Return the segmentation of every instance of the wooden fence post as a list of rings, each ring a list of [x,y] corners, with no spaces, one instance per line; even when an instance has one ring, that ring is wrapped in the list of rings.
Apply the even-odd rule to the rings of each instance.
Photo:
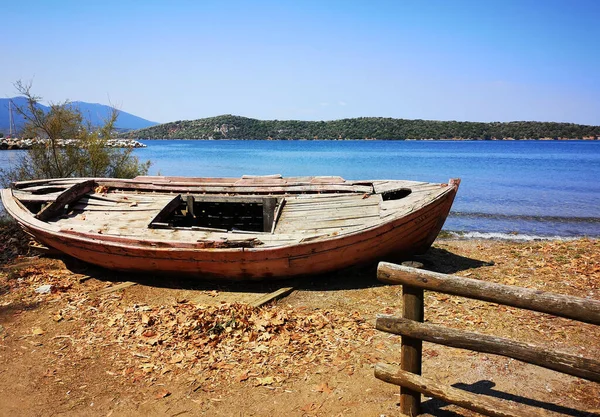
[[[400,410],[403,415],[414,417],[420,414],[421,402],[420,392],[486,415],[507,417],[548,415],[547,411],[537,408],[533,411],[526,405],[516,405],[483,397],[452,388],[448,388],[422,376],[422,340],[464,349],[501,355],[593,381],[600,381],[600,361],[564,353],[546,350],[534,345],[476,333],[457,330],[424,323],[424,290],[446,293],[549,314],[592,324],[600,325],[600,301],[550,293],[518,287],[491,283],[467,278],[420,270],[423,266],[416,263],[404,263],[400,266],[383,262],[378,266],[378,279],[383,282],[402,285],[403,312],[401,318],[379,314],[376,323],[376,329],[401,335],[401,369],[385,364],[377,364],[374,375],[379,379],[400,386]]]
[[[422,364],[422,340],[410,337],[401,336],[401,369],[421,376]],[[403,318],[421,322],[424,320],[424,293],[423,289],[405,285],[402,286],[403,297]],[[411,417],[416,416],[420,413],[421,393],[405,387],[401,387],[400,392],[400,406],[401,412]]]

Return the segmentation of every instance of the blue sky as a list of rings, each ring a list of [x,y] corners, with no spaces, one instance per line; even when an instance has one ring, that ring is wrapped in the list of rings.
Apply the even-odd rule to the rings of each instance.
[[[47,101],[77,100],[115,105],[123,110],[154,121],[163,122],[231,114],[264,119],[328,120],[351,117],[373,116],[443,120],[487,121],[532,120],[600,124],[600,0],[482,0],[310,1],[225,1],[34,1],[2,2],[3,39],[0,43],[0,96],[15,96],[13,84],[15,80],[33,81],[33,90]]]

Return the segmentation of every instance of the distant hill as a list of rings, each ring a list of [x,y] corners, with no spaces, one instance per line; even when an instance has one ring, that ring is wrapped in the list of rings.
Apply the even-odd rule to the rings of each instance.
[[[522,121],[512,122],[494,122],[490,123],[445,121],[415,120],[371,117],[325,121],[270,120],[266,121],[230,115],[224,115],[215,117],[186,121],[176,121],[134,131],[128,133],[128,137],[142,139],[279,139],[285,140],[296,139],[386,139],[392,140],[415,139],[517,139],[564,138],[570,139],[597,138],[600,134],[600,126],[593,126],[564,123]]]
[[[76,101],[69,104],[80,110],[84,118],[90,122],[94,126],[98,126],[103,124],[105,119],[110,117],[111,107],[103,104],[91,103]],[[158,124],[126,112],[120,111],[115,127],[121,130],[131,130],[145,128],[156,125]],[[0,98],[0,132],[7,134],[9,131],[9,113],[8,108],[10,99],[6,98]],[[23,124],[23,118],[13,110],[13,114],[15,125],[18,131]],[[23,96],[11,98],[15,104],[19,106],[26,106],[26,100]],[[41,104],[39,106],[46,111],[50,108]]]

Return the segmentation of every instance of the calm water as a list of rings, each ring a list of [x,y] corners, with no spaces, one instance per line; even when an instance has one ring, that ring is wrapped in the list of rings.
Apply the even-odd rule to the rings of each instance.
[[[279,174],[286,176],[307,175],[339,175],[347,179],[402,179],[443,182],[453,177],[460,177],[462,181],[458,195],[444,229],[451,231],[483,233],[487,235],[518,233],[521,237],[534,236],[600,236],[600,142],[579,141],[278,141],[143,141],[148,147],[134,151],[142,159],[153,160],[151,174],[194,176],[229,176]],[[0,152],[0,164],[4,164],[12,151]]]

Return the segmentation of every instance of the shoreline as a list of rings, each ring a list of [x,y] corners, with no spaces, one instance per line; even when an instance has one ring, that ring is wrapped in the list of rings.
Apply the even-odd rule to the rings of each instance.
[[[435,138],[417,139],[413,138],[399,139],[371,138],[328,138],[330,139],[320,138],[316,139],[312,138],[277,139],[271,138],[182,138],[146,138],[136,137],[135,141],[169,141],[173,140],[192,141],[268,141],[275,142],[298,141],[334,141],[338,142],[343,141],[427,141],[451,142],[453,141],[460,142],[500,142],[504,141],[513,142],[564,142],[575,141],[596,142],[600,141],[600,137],[594,138],[529,138],[525,139],[505,138],[500,139],[464,138]]]
[[[458,231],[442,230],[435,241],[450,241],[454,240],[471,241],[486,241],[509,242],[519,243],[528,242],[563,242],[580,240],[584,239],[589,240],[599,240],[600,236],[579,235],[571,236],[547,235],[549,236],[527,234],[494,232],[466,231]]]
[[[311,142],[416,142],[600,142],[600,138],[583,138],[585,139],[563,138],[515,139],[511,138],[501,139],[484,139],[474,138],[464,139],[460,138],[416,139],[386,139],[374,138],[352,139],[340,139],[336,138],[326,139],[299,138],[293,139],[254,139],[226,138],[222,139],[204,138],[140,138],[132,139],[119,138],[107,140],[107,147],[114,148],[145,148],[148,146],[141,141],[189,141],[212,142],[220,141],[225,142],[300,142],[304,141]],[[45,144],[48,140],[36,139],[0,138],[0,151],[12,151],[27,150],[38,144]],[[77,146],[77,139],[67,139],[59,141],[59,147],[64,148],[70,146]]]

